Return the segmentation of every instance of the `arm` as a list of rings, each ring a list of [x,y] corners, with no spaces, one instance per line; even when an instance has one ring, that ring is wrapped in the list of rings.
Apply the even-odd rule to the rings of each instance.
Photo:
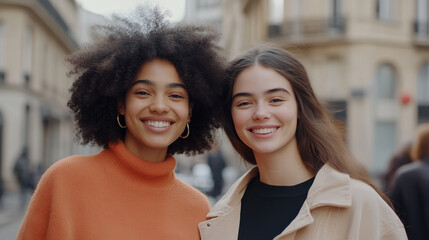
[[[30,240],[46,239],[46,235],[48,230],[50,220],[51,212],[51,184],[46,175],[44,175],[41,180],[32,198],[25,216],[18,234],[17,240],[21,240],[32,239]]]

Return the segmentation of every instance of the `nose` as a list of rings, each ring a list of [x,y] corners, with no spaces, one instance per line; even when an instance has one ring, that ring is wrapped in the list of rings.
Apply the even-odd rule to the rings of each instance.
[[[152,112],[160,113],[164,113],[168,112],[169,108],[169,107],[165,100],[162,96],[158,96],[160,97],[155,97],[151,103],[149,107],[149,110]]]
[[[270,115],[266,108],[265,107],[262,103],[258,103],[256,106],[255,111],[253,115],[253,119],[256,120],[260,120],[269,119]]]

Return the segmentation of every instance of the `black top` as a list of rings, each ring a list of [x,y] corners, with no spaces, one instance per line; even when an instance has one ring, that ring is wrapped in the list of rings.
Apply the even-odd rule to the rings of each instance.
[[[313,178],[294,186],[275,186],[266,184],[261,182],[258,175],[249,182],[245,193],[241,201],[241,207],[239,233],[238,239],[248,240],[257,239],[257,240],[272,239],[283,231],[292,221],[297,215],[301,207],[307,196],[309,190],[315,178]]]

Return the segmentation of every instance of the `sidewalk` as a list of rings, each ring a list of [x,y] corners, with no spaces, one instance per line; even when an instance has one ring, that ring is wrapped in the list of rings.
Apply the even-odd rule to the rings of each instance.
[[[26,208],[21,207],[20,200],[20,194],[18,193],[5,193],[3,196],[3,203],[1,207],[0,208],[0,228],[1,228],[21,218],[25,213]]]

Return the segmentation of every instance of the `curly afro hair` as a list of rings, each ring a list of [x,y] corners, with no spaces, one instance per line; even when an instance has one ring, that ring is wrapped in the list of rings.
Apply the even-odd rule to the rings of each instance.
[[[116,120],[118,101],[123,101],[127,90],[143,63],[157,58],[169,60],[175,67],[180,77],[185,84],[189,95],[189,101],[192,106],[192,116],[190,124],[190,136],[185,139],[179,138],[168,147],[168,154],[184,153],[188,154],[201,153],[209,149],[215,139],[215,131],[219,126],[219,120],[216,115],[220,112],[221,84],[225,60],[222,54],[222,50],[217,44],[220,37],[217,31],[208,26],[181,24],[174,25],[167,22],[159,8],[144,6],[137,9],[132,19],[115,15],[110,25],[100,25],[95,27],[95,41],[65,59],[73,66],[68,76],[77,76],[70,90],[71,96],[68,102],[68,106],[72,111],[76,125],[76,135],[83,144],[94,144],[108,149],[109,143],[116,143],[125,136],[125,130],[119,127]]]

